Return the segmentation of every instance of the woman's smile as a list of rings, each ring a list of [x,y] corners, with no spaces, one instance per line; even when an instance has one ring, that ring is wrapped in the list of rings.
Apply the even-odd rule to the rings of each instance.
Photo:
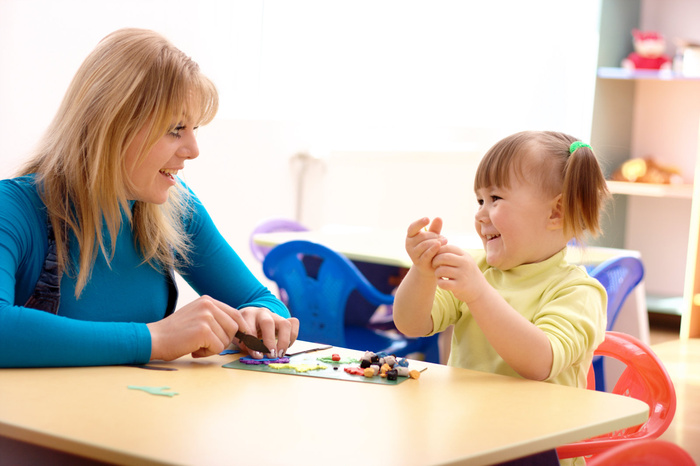
[[[177,175],[184,167],[184,161],[195,158],[200,155],[195,136],[195,127],[188,125],[178,124],[175,128],[160,138],[145,157],[140,155],[139,150],[147,134],[148,126],[141,129],[127,151],[126,161],[132,192],[129,193],[130,199],[158,204],[162,204],[167,201],[169,194],[169,189],[177,183]]]

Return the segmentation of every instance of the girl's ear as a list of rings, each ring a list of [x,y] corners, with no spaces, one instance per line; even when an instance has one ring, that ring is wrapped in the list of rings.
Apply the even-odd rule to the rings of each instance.
[[[564,223],[564,217],[562,199],[562,193],[553,198],[550,202],[551,208],[550,215],[548,221],[548,229],[553,230],[563,229]]]

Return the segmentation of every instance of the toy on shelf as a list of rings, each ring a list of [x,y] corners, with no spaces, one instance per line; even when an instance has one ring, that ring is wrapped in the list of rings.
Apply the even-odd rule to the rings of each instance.
[[[670,57],[664,54],[665,48],[665,41],[663,35],[654,31],[641,31],[637,29],[633,29],[632,33],[635,51],[629,54],[628,57],[622,60],[622,67],[629,70],[645,69],[650,70],[670,70],[672,65]]]
[[[688,77],[700,77],[700,43],[697,43],[682,39],[676,39],[676,55],[674,56],[673,71],[678,74]]]
[[[683,181],[680,170],[675,167],[663,164],[651,158],[633,158],[623,163],[612,175],[612,181],[619,181],[661,184],[681,184]]]

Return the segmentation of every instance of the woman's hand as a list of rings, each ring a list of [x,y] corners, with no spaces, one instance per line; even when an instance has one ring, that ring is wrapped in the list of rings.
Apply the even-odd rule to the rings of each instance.
[[[297,338],[299,330],[299,321],[295,318],[285,318],[278,315],[265,308],[247,307],[240,310],[247,324],[247,328],[252,330],[249,332],[244,332],[261,338],[266,347],[271,350],[270,357],[282,357]],[[263,354],[249,349],[241,342],[236,341],[238,345],[249,353],[253,358],[261,358]]]
[[[151,335],[151,360],[172,360],[191,353],[193,357],[202,357],[218,354],[229,346],[238,330],[253,335],[262,335],[264,343],[271,349],[286,351],[298,334],[298,320],[293,318],[285,319],[266,309],[254,308],[246,308],[243,312],[208,296],[202,296],[181,308],[163,320],[147,324]],[[275,345],[275,333],[280,334],[280,341]]]

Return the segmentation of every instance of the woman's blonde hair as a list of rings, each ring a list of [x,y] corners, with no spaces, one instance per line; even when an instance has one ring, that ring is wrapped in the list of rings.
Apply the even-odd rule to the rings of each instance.
[[[75,75],[53,120],[42,139],[35,154],[20,171],[20,175],[36,173],[38,187],[56,237],[59,270],[77,271],[76,298],[80,295],[90,276],[97,254],[101,252],[108,262],[112,259],[123,212],[128,214],[138,247],[145,261],[158,270],[177,266],[176,257],[186,261],[189,246],[184,234],[183,219],[187,198],[183,188],[173,189],[166,204],[160,205],[136,201],[130,210],[128,195],[131,187],[125,162],[125,152],[141,128],[148,128],[140,153],[139,164],[160,138],[168,133],[177,122],[188,121],[197,126],[210,122],[218,110],[218,95],[214,84],[202,74],[197,64],[158,33],[148,30],[128,28],[116,31],[105,37],[85,60]],[[79,258],[69,258],[68,235],[72,231],[78,243]],[[105,225],[110,235],[110,243],[102,236]]]
[[[509,136],[496,143],[485,155],[478,166],[474,184],[474,190],[491,186],[510,187],[510,178],[513,174],[521,179],[541,188],[543,192],[552,197],[562,194],[564,233],[582,243],[586,233],[596,236],[600,233],[600,215],[610,194],[600,166],[590,146],[583,144],[570,153],[571,146],[577,139],[564,133],[547,131],[524,131]]]

